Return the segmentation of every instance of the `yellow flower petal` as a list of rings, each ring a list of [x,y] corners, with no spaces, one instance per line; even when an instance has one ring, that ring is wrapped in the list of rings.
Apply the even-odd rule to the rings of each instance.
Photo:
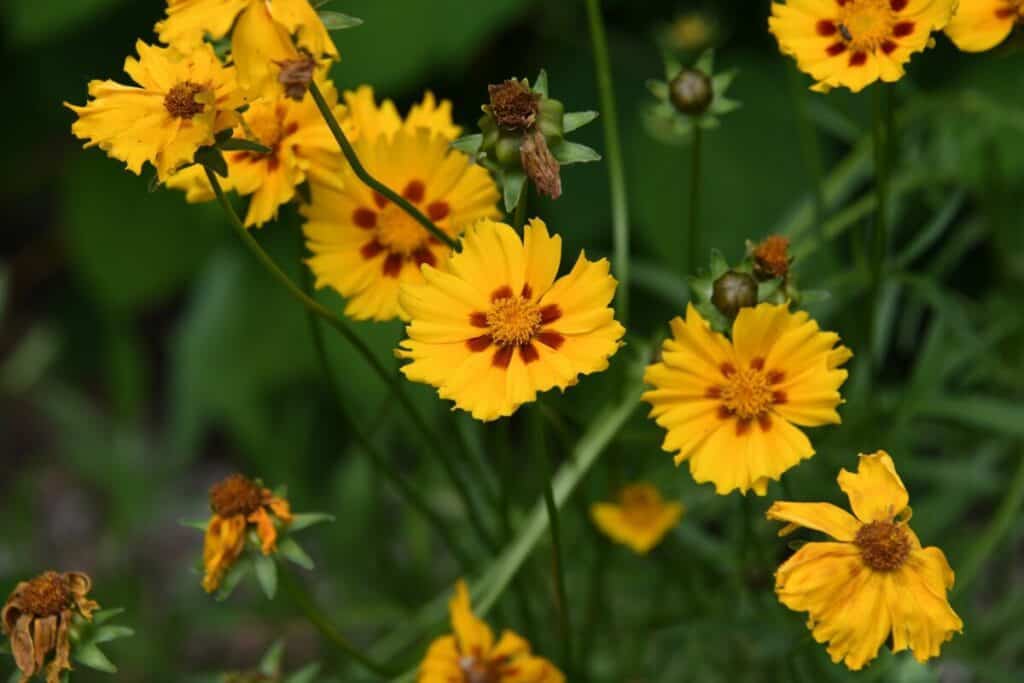
[[[891,457],[882,450],[870,455],[860,455],[856,474],[843,469],[838,476],[839,487],[848,495],[853,512],[861,522],[866,523],[881,520],[891,520],[907,508],[909,501],[908,493],[896,471]]]
[[[846,511],[827,503],[806,503],[777,501],[766,512],[767,519],[787,522],[790,523],[779,532],[780,536],[788,534],[800,527],[808,528],[822,532],[839,541],[853,541],[861,524]]]
[[[665,503],[656,487],[644,482],[627,485],[619,495],[619,503],[596,503],[591,506],[591,517],[600,530],[613,540],[629,547],[638,554],[646,554],[658,544],[669,530],[678,523],[684,512],[684,507],[679,503]]]
[[[186,52],[200,46],[207,35],[214,40],[220,40],[227,35],[239,13],[249,4],[252,0],[168,0],[165,19],[157,23],[155,29],[161,42]]]
[[[494,643],[493,633],[488,625],[478,618],[472,611],[468,588],[465,582],[461,580],[456,585],[455,593],[449,604],[451,622],[457,641],[459,651],[463,653],[489,653]]]
[[[945,592],[953,586],[954,574],[941,550],[935,547],[915,550],[904,566],[892,576],[893,599],[889,600],[893,626],[893,650],[897,652],[906,649],[911,649],[916,659],[923,662],[940,654],[941,645],[963,630],[963,622],[950,606]]]

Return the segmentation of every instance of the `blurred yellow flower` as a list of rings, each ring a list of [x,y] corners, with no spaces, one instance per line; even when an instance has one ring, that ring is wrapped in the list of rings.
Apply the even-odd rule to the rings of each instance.
[[[719,495],[736,490],[764,495],[769,481],[778,479],[782,474],[815,452],[808,438],[796,425],[807,427],[841,422],[836,408],[842,401],[839,391],[848,374],[840,368],[852,355],[833,332],[822,332],[806,312],[790,312],[787,305],[764,304],[740,310],[733,327],[732,342],[715,332],[692,305],[688,305],[686,319],[676,318],[671,323],[673,338],[664,341],[661,361],[648,366],[644,380],[656,388],[642,395],[652,406],[651,415],[667,432],[662,448],[675,454],[676,465],[688,460],[693,477],[698,483],[713,482]]]
[[[276,62],[299,57],[297,46],[318,60],[337,60],[339,56],[337,49],[316,11],[308,0],[168,0],[167,17],[155,26],[161,41],[185,51],[198,47],[206,37],[219,41],[231,33],[232,58],[238,69],[239,83],[248,93],[274,95],[281,89],[276,80],[280,69]]]
[[[684,506],[679,502],[665,503],[655,485],[644,482],[626,485],[619,493],[617,503],[596,503],[591,506],[591,517],[600,530],[613,540],[629,547],[639,554],[645,554],[658,545],[667,532],[678,523],[684,512]]]
[[[455,594],[449,604],[452,633],[435,639],[429,648],[420,666],[417,679],[417,683],[564,683],[565,677],[550,661],[532,654],[530,644],[514,632],[504,631],[496,642],[490,627],[473,613],[466,584],[460,580],[456,585]]]
[[[610,274],[608,260],[590,261],[582,253],[570,273],[556,280],[561,258],[561,237],[549,235],[545,222],[535,218],[525,227],[523,239],[510,226],[485,219],[465,233],[461,252],[452,256],[445,270],[426,265],[421,270],[426,283],[402,285],[400,303],[412,320],[397,356],[412,361],[401,368],[408,379],[437,386],[440,398],[453,400],[456,407],[470,412],[477,420],[488,421],[513,414],[523,403],[534,401],[538,392],[575,385],[581,375],[605,370],[625,331],[609,306],[617,284]]]
[[[214,143],[216,132],[233,126],[238,119],[235,110],[245,102],[236,85],[234,69],[222,66],[210,46],[199,47],[186,56],[171,48],[153,47],[139,40],[136,45],[139,58],[126,58],[124,70],[138,86],[126,86],[110,80],[89,82],[90,101],[84,106],[64,105],[77,114],[78,119],[72,126],[72,134],[87,141],[86,147],[98,146],[110,156],[124,162],[132,173],[140,174],[144,163],[149,162],[154,166],[161,180],[165,180],[179,167],[192,162],[195,153],[200,147]]]
[[[1024,0],[960,0],[959,8],[946,29],[946,33],[959,49],[969,52],[979,52],[988,50],[1000,44],[1009,36],[1016,24],[1024,22]]]
[[[224,153],[230,174],[222,184],[225,189],[233,189],[243,196],[252,195],[245,221],[246,227],[261,226],[277,217],[279,208],[296,197],[296,187],[307,181],[340,188],[344,161],[338,146],[311,97],[308,93],[300,103],[284,95],[257,100],[240,117],[244,122],[233,131],[233,137],[251,139],[270,149],[269,154],[250,151],[229,151]],[[188,202],[201,202],[213,199],[212,189],[202,168],[189,167],[172,176],[167,183],[168,187],[185,190]],[[343,127],[350,128],[346,120],[344,107],[336,104],[337,94],[333,84],[327,81],[318,85]]]
[[[451,250],[405,212],[366,186],[346,163],[338,184],[316,183],[312,185],[312,202],[301,209],[307,220],[304,230],[312,256],[308,262],[316,277],[316,287],[331,287],[348,299],[346,314],[357,319],[385,320],[408,317],[398,300],[401,283],[422,283],[421,264],[443,267]],[[350,109],[345,121],[354,132],[356,154],[370,174],[399,193],[429,217],[439,228],[454,237],[481,219],[497,217],[498,189],[488,172],[465,154],[451,148],[450,143],[459,130],[451,121],[451,103],[438,103],[429,92],[403,122],[393,104],[387,100],[378,108],[368,87],[344,95]]]
[[[941,645],[963,629],[963,623],[948,603],[947,590],[953,587],[954,574],[940,548],[922,548],[919,540],[907,523],[910,517],[909,497],[889,455],[882,451],[860,457],[857,474],[842,470],[837,481],[848,497],[855,516],[829,503],[775,502],[767,512],[767,518],[789,523],[779,534],[783,536],[802,526],[827,534],[835,541],[807,543],[779,568],[776,574],[776,591],[781,602],[794,611],[809,612],[808,625],[816,641],[829,644],[828,651],[833,661],[856,671],[875,658],[880,647],[891,635],[894,652],[910,649],[920,663],[939,655]]]
[[[844,86],[856,93],[875,81],[895,82],[904,75],[904,67],[914,53],[922,51],[933,44],[932,32],[943,29],[951,19],[958,0],[790,0],[785,3],[773,2],[769,28],[778,41],[781,51],[796,59],[798,67],[816,80],[813,90],[825,92],[834,87]]]
[[[269,555],[277,551],[277,524],[289,524],[292,519],[289,502],[274,495],[270,490],[239,474],[234,474],[217,484],[210,490],[210,503],[213,514],[208,524],[204,545],[203,561],[204,567],[203,588],[211,594],[219,588],[224,577],[238,559],[245,548],[247,530],[252,524],[260,540],[262,554]]]

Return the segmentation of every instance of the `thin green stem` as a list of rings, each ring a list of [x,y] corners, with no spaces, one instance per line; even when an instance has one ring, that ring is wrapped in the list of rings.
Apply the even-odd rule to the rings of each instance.
[[[604,131],[612,213],[612,220],[614,251],[614,270],[619,283],[616,293],[616,310],[618,319],[625,324],[628,318],[628,304],[630,245],[629,215],[624,165],[606,32],[599,0],[586,0],[601,109]]]
[[[287,569],[281,572],[284,586],[297,606],[322,635],[352,659],[357,662],[369,671],[385,679],[391,679],[400,673],[372,659],[360,651],[343,635],[326,615],[321,611],[300,581],[292,574],[291,570]]]
[[[498,466],[500,470],[500,511],[503,539],[507,546],[515,540],[511,522],[512,492],[513,480],[515,473],[511,445],[511,436],[508,418],[497,422],[495,433],[496,439],[495,450],[498,455]],[[514,594],[518,610],[528,638],[533,639],[537,636],[536,623],[530,604],[525,575],[521,574],[513,580]]]
[[[484,526],[478,510],[467,486],[461,477],[450,453],[444,449],[442,440],[437,437],[403,390],[398,377],[388,372],[365,343],[340,319],[328,309],[307,295],[274,261],[244,226],[224,192],[215,173],[206,167],[206,175],[219,203],[227,215],[234,230],[245,245],[272,277],[282,285],[290,295],[305,307],[307,311],[323,319],[342,335],[363,357],[372,369],[393,391],[400,404],[431,450],[436,454],[453,485],[462,499],[472,526],[483,541],[492,549],[496,549],[496,544]]]
[[[873,142],[877,200],[875,216],[871,229],[871,233],[866,251],[871,274],[870,303],[867,309],[870,316],[869,333],[869,361],[872,368],[875,363],[873,348],[875,327],[876,307],[883,284],[883,278],[888,240],[889,181],[891,160],[890,154],[893,116],[889,88],[883,84],[877,84],[875,88],[874,109]]]
[[[457,241],[441,229],[406,199],[373,177],[361,163],[355,151],[315,82],[310,82],[309,92],[353,171],[363,183],[395,204],[419,223],[436,238],[452,249],[457,248]]]
[[[514,212],[513,225],[517,232],[521,232],[526,220],[526,214],[528,202],[529,182],[527,181],[524,185]]]
[[[356,422],[346,409],[341,391],[327,355],[322,327],[316,316],[307,311],[307,316],[316,354],[332,397],[343,429],[349,432],[370,458],[376,467],[395,488],[405,501],[424,518],[446,545],[465,573],[473,566],[470,557],[457,541],[451,531],[452,525],[444,520],[429,504],[416,487],[412,486],[397,469],[392,461],[378,449],[368,436],[358,426]],[[307,277],[307,291],[310,284]]]
[[[689,208],[688,242],[687,246],[688,274],[696,274],[699,263],[700,237],[699,219],[701,184],[701,175],[703,134],[700,125],[694,120],[692,129],[690,183]]]

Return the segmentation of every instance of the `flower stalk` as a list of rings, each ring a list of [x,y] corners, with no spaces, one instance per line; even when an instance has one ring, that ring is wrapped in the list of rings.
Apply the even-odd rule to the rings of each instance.
[[[694,125],[693,130],[691,149],[691,162],[690,195],[687,251],[688,263],[688,274],[695,274],[699,261],[699,241],[700,237],[699,226],[702,152],[702,128],[698,125]]]

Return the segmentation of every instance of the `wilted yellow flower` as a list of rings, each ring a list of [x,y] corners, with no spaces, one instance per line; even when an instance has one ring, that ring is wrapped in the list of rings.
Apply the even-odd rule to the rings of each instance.
[[[432,643],[420,666],[417,683],[564,683],[565,677],[550,661],[532,654],[529,642],[511,631],[504,631],[496,643],[491,628],[473,613],[466,584],[461,580],[456,584],[455,594],[450,603],[450,616],[453,633],[439,638]]]
[[[769,30],[776,36],[781,50],[796,59],[798,67],[816,80],[813,90],[825,92],[834,87],[844,86],[856,93],[875,81],[895,82],[904,75],[904,67],[914,53],[922,51],[933,43],[932,32],[942,30],[951,19],[958,0],[790,0],[785,3],[773,2]]]
[[[1010,34],[1016,24],[1024,23],[1024,0],[960,0],[958,10],[946,28],[946,33],[959,49],[969,52],[979,52],[991,49],[1004,41]]]
[[[834,663],[842,662],[855,671],[876,657],[879,648],[891,635],[894,652],[910,649],[920,663],[939,655],[941,645],[962,630],[963,623],[948,603],[947,590],[953,587],[954,574],[940,548],[923,548],[908,524],[910,512],[908,494],[888,454],[881,451],[860,457],[857,474],[842,470],[837,481],[848,497],[855,517],[835,506],[825,503],[776,502],[767,512],[767,518],[787,522],[780,536],[804,527],[828,534],[834,541],[807,543],[779,568],[776,574],[776,591],[781,602],[792,610],[809,613],[808,625],[816,641],[829,644],[828,651]]]
[[[655,486],[645,481],[626,485],[619,493],[617,503],[596,503],[591,506],[591,517],[600,530],[613,540],[629,547],[639,554],[645,554],[658,545],[667,532],[678,523],[684,512],[683,504],[676,502],[666,503]]]
[[[261,226],[277,217],[279,208],[295,198],[297,186],[307,181],[340,187],[343,159],[336,142],[309,94],[300,103],[282,94],[272,98],[256,100],[240,117],[245,121],[232,132],[235,138],[250,138],[270,149],[269,153],[242,150],[223,153],[230,173],[222,185],[225,189],[233,189],[243,196],[252,195],[245,221],[246,227]],[[167,183],[169,187],[185,190],[188,202],[200,202],[212,200],[214,196],[203,168],[189,167],[172,176]],[[344,107],[336,105],[337,95],[333,85],[328,81],[319,85],[323,95],[345,127]]]
[[[288,524],[292,519],[289,503],[282,498],[276,496],[268,489],[239,474],[234,474],[215,485],[210,492],[210,503],[213,514],[208,524],[205,540],[203,558],[204,567],[203,588],[211,593],[217,590],[226,574],[238,559],[245,547],[247,530],[252,524],[260,540],[262,554],[269,555],[276,552],[278,531],[275,523]]]
[[[412,361],[401,368],[407,379],[437,386],[440,398],[454,400],[456,407],[471,412],[475,419],[488,421],[513,414],[521,404],[534,401],[538,392],[575,385],[580,375],[605,370],[625,331],[609,306],[617,284],[610,274],[607,258],[592,263],[582,253],[570,273],[556,280],[561,258],[561,237],[549,235],[545,222],[535,218],[525,227],[523,239],[510,226],[485,219],[466,232],[461,252],[451,257],[445,270],[423,265],[424,284],[403,284],[400,301],[411,320],[397,356]]]
[[[450,250],[404,211],[367,187],[346,164],[339,184],[314,183],[311,203],[301,210],[308,220],[303,228],[313,255],[308,262],[316,276],[316,287],[331,287],[349,299],[345,314],[357,319],[385,320],[408,316],[399,303],[399,287],[402,282],[421,283],[420,265],[444,266]],[[498,217],[498,189],[488,172],[465,154],[451,148],[450,143],[459,130],[451,121],[450,102],[438,104],[431,93],[412,109],[404,124],[392,103],[386,101],[378,108],[369,87],[344,95],[350,111],[345,120],[356,136],[355,150],[361,162],[374,177],[394,189],[428,216],[439,228],[454,237],[481,219]]]
[[[646,368],[645,381],[656,388],[642,395],[652,406],[651,415],[667,432],[662,448],[675,454],[676,465],[689,460],[691,474],[698,483],[713,482],[719,495],[737,490],[765,495],[768,483],[816,452],[807,437],[797,426],[809,427],[841,422],[836,408],[842,401],[839,391],[848,374],[840,368],[852,355],[833,332],[822,332],[806,312],[790,312],[787,305],[762,304],[741,309],[733,326],[732,341],[713,331],[693,305],[688,305],[686,319],[677,318],[671,322],[673,338],[664,341],[661,361]]]
[[[93,613],[100,605],[87,597],[92,585],[91,579],[86,574],[78,572],[57,573],[49,571],[27,582],[19,583],[9,597],[0,612],[0,622],[4,635],[9,636],[11,650],[20,673],[19,683],[26,683],[35,675],[45,673],[47,683],[59,683],[63,671],[71,670],[69,632],[74,614],[78,614],[90,621]],[[51,653],[55,656],[47,666],[45,661]]]
[[[72,126],[73,134],[87,142],[86,147],[98,146],[112,157],[125,162],[130,171],[140,175],[144,163],[148,161],[155,167],[161,180],[166,180],[174,170],[192,161],[195,153],[200,147],[212,144],[218,131],[231,127],[238,121],[235,109],[241,106],[244,100],[236,85],[234,69],[222,65],[209,45],[197,48],[186,56],[171,48],[153,47],[139,40],[136,46],[140,59],[126,58],[124,70],[138,86],[127,86],[111,81],[92,80],[89,85],[90,101],[84,106],[65,105],[79,116]]]

